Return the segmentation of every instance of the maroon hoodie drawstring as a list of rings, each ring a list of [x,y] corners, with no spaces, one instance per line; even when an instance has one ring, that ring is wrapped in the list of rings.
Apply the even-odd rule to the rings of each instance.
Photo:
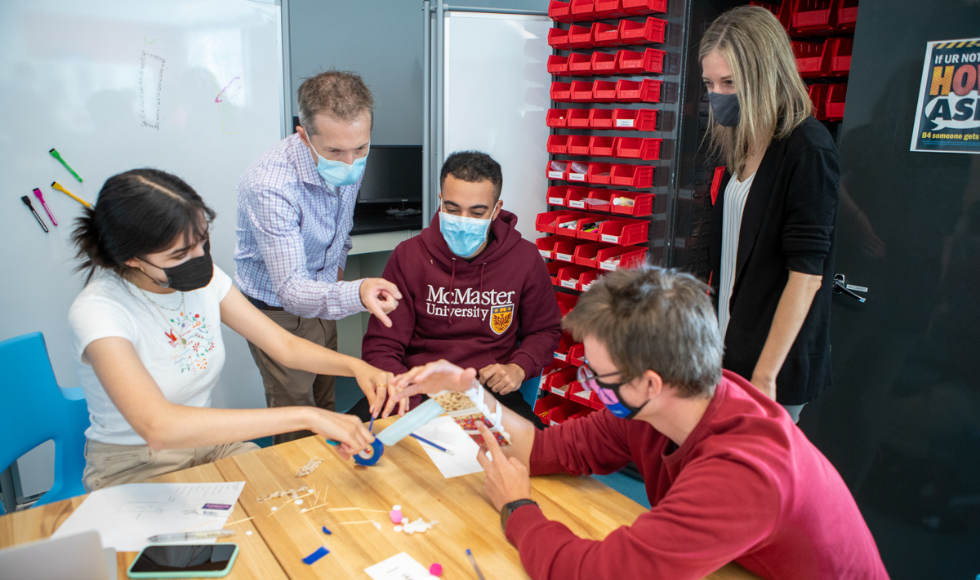
[[[450,285],[449,290],[451,296],[454,291],[454,279],[455,275],[456,257],[451,258],[452,262],[452,268]],[[452,309],[450,306],[448,316],[448,324],[451,328],[452,318]]]
[[[485,261],[482,265],[481,269],[480,290],[482,296],[484,281],[484,276],[485,268],[487,264]]]

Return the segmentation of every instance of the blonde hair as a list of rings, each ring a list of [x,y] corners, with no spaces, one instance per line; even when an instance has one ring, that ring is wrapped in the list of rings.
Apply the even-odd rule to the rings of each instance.
[[[813,112],[813,106],[804,83],[798,71],[788,36],[781,24],[770,11],[760,7],[741,6],[724,13],[711,24],[700,43],[699,62],[716,50],[730,67],[741,111],[739,123],[734,127],[724,127],[714,122],[713,112],[709,112],[709,127],[706,137],[712,153],[720,155],[730,170],[737,174],[742,171],[750,154],[764,152],[773,138],[785,138]]]

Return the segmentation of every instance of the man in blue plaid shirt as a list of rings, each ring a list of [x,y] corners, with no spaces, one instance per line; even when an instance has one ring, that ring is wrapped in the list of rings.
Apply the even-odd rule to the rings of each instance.
[[[352,242],[353,211],[369,151],[373,114],[373,95],[359,75],[350,72],[331,71],[306,79],[298,91],[300,128],[252,164],[239,180],[235,280],[239,288],[260,310],[293,334],[335,350],[337,346],[336,320],[366,310],[390,327],[392,323],[386,314],[395,308],[402,296],[395,285],[378,277],[344,282],[343,270]],[[331,410],[335,408],[334,377],[284,368],[252,344],[248,344],[263,378],[268,407],[313,406]],[[276,444],[309,435],[308,431],[276,436]]]

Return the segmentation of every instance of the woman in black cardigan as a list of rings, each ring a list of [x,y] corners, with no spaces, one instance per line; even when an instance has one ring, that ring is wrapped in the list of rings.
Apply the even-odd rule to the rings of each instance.
[[[708,137],[712,149],[724,160],[728,170],[712,220],[712,281],[717,283],[719,319],[725,339],[724,367],[746,377],[763,392],[779,401],[797,421],[801,408],[831,383],[829,321],[832,292],[834,231],[838,201],[839,166],[836,148],[827,130],[812,115],[812,104],[798,71],[788,37],[777,19],[764,8],[738,7],[718,17],[701,40],[700,59],[711,108]]]

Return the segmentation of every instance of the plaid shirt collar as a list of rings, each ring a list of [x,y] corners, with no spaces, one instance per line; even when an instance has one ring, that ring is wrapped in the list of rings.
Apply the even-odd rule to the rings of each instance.
[[[287,138],[291,140],[287,149],[287,154],[296,169],[301,180],[313,186],[324,187],[329,190],[333,189],[330,185],[325,182],[318,172],[310,151],[300,138],[298,132]]]

